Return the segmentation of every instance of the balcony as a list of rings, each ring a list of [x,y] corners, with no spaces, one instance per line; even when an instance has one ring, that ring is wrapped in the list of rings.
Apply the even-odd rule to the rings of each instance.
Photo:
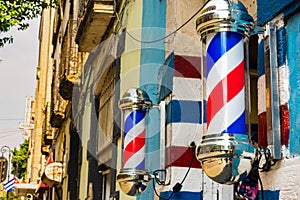
[[[52,146],[43,144],[41,147],[41,151],[42,155],[48,156],[50,151],[50,147]]]
[[[55,111],[53,111],[51,116],[50,121],[51,126],[55,128],[60,128],[62,125],[64,121],[65,117],[64,113],[63,112]]]
[[[106,30],[109,25],[114,13],[114,9],[113,0],[89,0],[86,5],[86,8],[82,11],[78,29],[76,37],[76,42],[79,46],[79,51],[84,52],[89,52],[93,50],[100,42]]]
[[[68,100],[72,100],[73,88],[74,85],[73,82],[69,81],[68,78],[64,77],[61,81],[59,87],[59,92],[63,99]]]
[[[54,138],[52,133],[50,132],[52,131],[47,131],[44,135],[44,141],[45,145],[52,145],[52,142]]]
[[[68,103],[58,94],[57,95],[57,100],[53,103],[55,104],[53,109],[51,113],[50,122],[51,127],[56,128],[61,128],[62,124],[63,124],[65,119],[65,115],[66,107]]]

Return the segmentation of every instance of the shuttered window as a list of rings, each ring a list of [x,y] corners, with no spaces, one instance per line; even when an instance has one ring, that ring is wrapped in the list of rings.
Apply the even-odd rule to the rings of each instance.
[[[98,122],[99,126],[98,145],[98,158],[101,163],[105,163],[110,162],[112,155],[112,145],[113,131],[114,117],[113,112],[114,100],[115,76],[116,72],[114,64],[107,69],[103,73],[97,86],[99,89],[99,111]]]

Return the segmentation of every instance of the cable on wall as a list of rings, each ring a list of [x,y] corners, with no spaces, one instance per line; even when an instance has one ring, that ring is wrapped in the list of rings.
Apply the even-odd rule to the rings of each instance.
[[[180,192],[182,185],[185,181],[189,173],[192,166],[195,154],[196,144],[193,142],[192,142],[189,147],[189,148],[192,152],[191,160],[187,172],[186,172],[184,177],[180,183],[178,182],[173,186],[172,191],[172,192],[168,198],[161,197],[156,190],[155,186],[155,182],[153,180],[153,189],[156,195],[157,196],[161,199],[159,200],[170,200],[174,194]],[[156,175],[157,175],[157,172],[163,171],[165,170],[155,170],[153,174]],[[167,184],[163,184],[160,182],[155,178],[154,180],[156,180],[159,185],[169,185]]]
[[[204,5],[199,8],[191,17],[180,26],[174,31],[165,36],[161,38],[149,41],[143,41],[134,37],[134,36],[127,31],[125,30],[129,37],[130,37],[137,42],[141,43],[145,43],[147,44],[151,43],[155,43],[163,40],[171,36],[176,33],[192,20],[203,8],[206,4],[207,4],[208,0]],[[119,13],[116,13],[117,19],[118,22],[121,23],[120,18],[118,14]]]

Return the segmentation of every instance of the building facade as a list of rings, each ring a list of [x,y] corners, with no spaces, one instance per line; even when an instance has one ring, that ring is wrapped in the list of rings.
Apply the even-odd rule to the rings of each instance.
[[[257,26],[249,38],[248,69],[250,90],[246,99],[251,109],[249,139],[256,148],[256,156],[252,170],[246,181],[230,185],[220,184],[209,178],[202,169],[201,163],[196,158],[195,147],[200,145],[203,132],[208,123],[204,117],[206,101],[203,97],[203,87],[202,82],[204,75],[200,68],[206,58],[202,53],[200,37],[197,33],[195,24],[201,9],[208,2],[203,0],[180,1],[176,0],[76,0],[72,1],[60,1],[59,7],[46,9],[42,13],[40,31],[40,52],[37,81],[34,125],[31,162],[31,174],[30,181],[39,184],[33,195],[42,199],[142,199],[263,199],[300,199],[300,184],[297,169],[300,165],[299,146],[300,138],[297,133],[299,128],[297,100],[299,96],[299,32],[300,3],[296,0],[281,1],[277,0],[267,1],[259,0],[255,1],[241,0]],[[119,107],[120,98],[131,88],[139,88],[147,94],[152,103],[152,107],[146,115],[144,166],[151,175],[147,188],[141,195],[126,195],[118,183],[118,175],[124,164],[124,114]],[[248,195],[244,186],[254,187]],[[224,0],[210,0],[222,3]]]

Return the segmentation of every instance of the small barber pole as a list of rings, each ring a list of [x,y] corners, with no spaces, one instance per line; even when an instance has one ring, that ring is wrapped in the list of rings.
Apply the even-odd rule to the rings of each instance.
[[[124,139],[123,162],[123,168],[145,169],[145,142],[146,120],[146,111],[142,110],[124,110],[124,116],[125,114],[124,123],[124,128],[123,135]]]
[[[148,110],[151,108],[152,104],[146,92],[140,89],[130,88],[132,89],[127,90],[120,101],[119,104],[120,109],[122,109],[123,119],[123,155],[123,159],[122,168],[116,179],[119,183],[122,191],[126,193],[127,195],[134,196],[143,192],[144,192],[151,178],[146,168],[145,163],[145,155],[146,133],[146,119]]]
[[[197,158],[202,164],[203,169],[208,176],[217,182],[225,184],[233,184],[246,177],[250,171],[254,155],[254,147],[249,144],[250,122],[249,74],[247,58],[248,58],[248,38],[253,28],[253,19],[248,13],[245,7],[238,0],[210,0],[203,8],[197,21],[197,30],[201,37],[203,62],[201,67],[203,76],[202,75],[203,98],[205,114],[203,118],[206,122],[206,126],[203,126],[203,135],[201,143],[197,150]]]

